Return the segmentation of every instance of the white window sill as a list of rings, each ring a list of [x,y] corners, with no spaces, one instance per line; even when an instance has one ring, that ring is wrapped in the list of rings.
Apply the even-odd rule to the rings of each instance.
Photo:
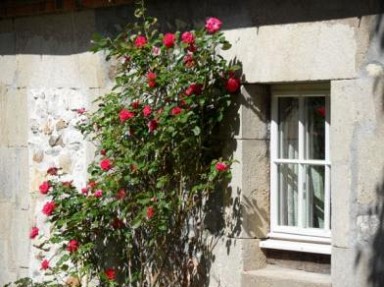
[[[300,236],[293,236],[270,234],[270,238],[266,240],[260,242],[260,248],[273,249],[301,252],[331,255],[331,242],[330,238],[320,238]]]

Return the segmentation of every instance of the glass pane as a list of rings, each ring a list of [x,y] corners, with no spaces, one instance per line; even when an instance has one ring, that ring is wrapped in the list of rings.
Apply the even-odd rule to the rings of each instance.
[[[305,140],[304,144],[305,148],[305,159],[325,159],[325,120],[326,114],[325,97],[310,97],[305,99],[304,106],[305,120],[306,118],[305,129],[305,134],[304,136]]]
[[[324,190],[325,186],[325,166],[315,166],[305,165],[304,168],[304,182],[303,186],[304,206],[304,227],[313,228],[324,228],[324,208],[325,194]]]
[[[278,193],[279,203],[278,207],[279,217],[278,224],[286,226],[298,226],[298,164],[279,164],[278,169]]]
[[[298,127],[299,111],[298,98],[283,97],[278,99],[278,118],[279,128],[278,126],[279,134],[278,138],[279,146],[279,153],[278,157],[288,159],[298,159]]]

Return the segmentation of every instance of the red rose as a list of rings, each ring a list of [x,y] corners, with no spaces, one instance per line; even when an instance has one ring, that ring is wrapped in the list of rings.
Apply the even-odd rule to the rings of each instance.
[[[211,17],[206,20],[205,29],[206,29],[208,33],[212,34],[216,32],[221,29],[222,23],[219,19],[218,19],[214,17]]]
[[[91,189],[95,188],[97,184],[95,181],[89,181],[88,183],[88,187]]]
[[[103,191],[100,189],[99,189],[94,192],[94,196],[97,198],[101,198],[103,194]]]
[[[317,108],[316,111],[321,117],[325,117],[326,115],[326,110],[324,106],[321,106]]]
[[[195,64],[195,62],[192,55],[190,54],[186,54],[188,55],[185,55],[183,59],[184,65],[188,68],[190,68],[194,66]]]
[[[45,259],[41,262],[41,270],[46,270],[50,268],[49,263],[49,261]]]
[[[235,77],[230,77],[227,81],[227,82],[225,87],[228,92],[233,93],[237,92],[239,90],[240,86],[240,79]]]
[[[180,103],[181,106],[186,107],[187,105],[187,104],[185,100],[181,100]]]
[[[193,95],[191,94],[200,95],[202,92],[202,86],[203,85],[199,84],[192,83],[187,89],[185,92],[186,95],[188,96]]]
[[[39,190],[41,194],[47,194],[50,188],[50,183],[48,181],[44,181],[39,187]]]
[[[147,208],[146,213],[147,219],[151,219],[155,214],[155,210],[154,207],[150,206],[148,207]]]
[[[193,43],[194,44],[190,44],[187,48],[188,51],[192,53],[196,52],[197,50],[197,48],[195,44]]]
[[[115,280],[116,276],[116,272],[113,268],[109,268],[107,269],[106,269],[104,273],[108,280],[112,281]]]
[[[105,171],[107,171],[111,169],[112,168],[112,164],[110,160],[108,159],[104,159],[100,161],[100,168]]]
[[[100,152],[101,155],[105,156],[107,152],[105,149],[101,149]]]
[[[120,122],[125,122],[125,121],[134,117],[134,113],[133,113],[126,109],[122,109],[119,114]]]
[[[89,188],[85,187],[81,189],[82,194],[87,195],[89,190],[87,189]]]
[[[85,113],[86,111],[87,110],[83,107],[84,108],[80,108],[76,109],[76,112],[81,115]]]
[[[144,106],[143,111],[144,116],[147,117],[151,115],[152,111],[151,107],[149,105],[145,105],[147,106]]]
[[[217,163],[216,163],[215,167],[217,171],[224,171],[228,170],[229,166],[225,163],[223,162],[219,162]]]
[[[141,48],[145,46],[147,44],[147,40],[145,36],[140,35],[138,36],[137,36],[134,43],[137,48]]]
[[[183,110],[179,107],[177,106],[173,108],[172,107],[171,114],[172,115],[174,116],[180,114],[182,111]]]
[[[152,88],[156,86],[156,79],[157,77],[156,73],[150,71],[150,72],[147,73],[147,82],[149,87]]]
[[[36,238],[37,235],[38,237],[39,231],[39,227],[38,229],[35,225],[34,227],[32,227],[29,234],[29,238],[32,239]]]
[[[183,43],[191,45],[192,44],[195,42],[195,37],[193,33],[187,31],[182,34],[181,39]]]
[[[124,222],[120,219],[116,217],[117,218],[114,218],[111,224],[114,229],[120,229],[124,227]]]
[[[147,125],[149,130],[149,132],[153,132],[157,127],[158,126],[158,122],[156,120],[153,120],[149,121]]]
[[[168,48],[172,48],[174,46],[175,42],[175,35],[171,33],[166,33],[163,38],[163,42],[164,46],[166,46]]]
[[[140,104],[139,101],[135,101],[131,103],[131,107],[134,109],[138,109]]]
[[[48,201],[50,202],[46,202],[44,206],[43,205],[42,213],[48,216],[50,216],[53,212],[56,206],[54,201]]]
[[[124,65],[126,65],[130,62],[131,58],[130,56],[123,56],[121,59],[121,63]]]
[[[126,197],[126,191],[123,189],[121,189],[117,192],[116,197],[117,199],[122,200]]]
[[[58,168],[54,167],[50,167],[49,169],[48,167],[47,174],[54,176],[56,176],[58,173]]]
[[[66,249],[71,253],[76,252],[78,250],[79,246],[79,245],[78,241],[74,240],[70,240],[68,244]]]

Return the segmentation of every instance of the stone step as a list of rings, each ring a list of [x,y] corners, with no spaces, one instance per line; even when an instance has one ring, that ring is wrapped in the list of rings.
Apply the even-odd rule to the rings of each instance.
[[[273,265],[269,265],[265,268],[251,271],[247,271],[243,272],[242,279],[242,287],[282,287],[280,286],[289,287],[332,287],[330,274],[324,274],[309,272],[281,267]]]

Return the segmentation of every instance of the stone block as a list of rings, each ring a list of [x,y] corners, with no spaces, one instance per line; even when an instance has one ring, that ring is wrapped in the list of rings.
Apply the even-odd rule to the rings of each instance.
[[[359,251],[356,247],[350,248],[342,248],[332,247],[332,263],[331,267],[332,285],[334,287],[342,287],[349,286],[347,287],[375,286],[381,286],[382,281],[377,285],[380,282],[376,282],[376,285],[371,285],[368,279],[369,275],[376,271],[383,272],[376,268],[379,266],[373,266],[369,260],[369,249],[361,250]]]
[[[12,263],[14,262],[8,260],[9,258],[9,252],[8,240],[4,240],[0,239],[0,252],[1,264],[2,268],[0,268],[0,286],[2,286],[5,284],[15,280],[16,278],[16,271]]]
[[[351,216],[351,211],[353,207],[353,198],[351,172],[350,165],[346,164],[347,165],[333,165],[331,175],[331,184],[332,188],[331,199],[332,204],[331,208],[332,236],[332,243],[334,246],[346,248],[350,246],[353,236],[351,227],[354,219]]]
[[[212,237],[210,241],[212,246],[213,260],[211,263],[210,276],[209,278],[210,286],[231,287],[240,287],[241,282],[241,273],[243,264],[242,253],[242,239],[231,238],[223,236],[224,237]]]
[[[229,194],[223,195],[225,197],[223,203],[225,207],[225,218],[227,234],[237,238],[261,238],[265,237],[269,229],[269,169],[268,142],[264,140],[238,140],[233,141],[234,144],[233,159],[237,161],[231,166],[232,178],[229,187]]]
[[[259,270],[257,269],[265,268],[267,263],[267,259],[265,253],[259,248],[260,240],[258,239],[243,239],[242,241],[241,239],[242,248],[243,270],[244,271]]]
[[[330,275],[296,270],[269,265],[265,268],[259,270],[253,271],[243,272],[242,277],[242,287],[279,287],[283,286],[288,287],[329,287],[333,286],[331,283],[331,279]],[[349,286],[348,284],[343,286]]]
[[[270,179],[269,148],[269,142],[264,140],[243,140],[238,142],[242,145],[241,168],[242,175],[241,180],[242,184],[241,191],[242,221],[242,232],[240,236],[243,238],[264,238],[269,230],[269,207]]]
[[[0,84],[7,85],[12,85],[15,79],[16,73],[16,67],[15,44],[15,34],[12,30],[12,27],[7,27],[8,21],[1,21],[0,27],[0,67],[3,67],[2,71],[0,74]],[[4,27],[1,27],[3,25],[4,23]]]
[[[98,59],[97,55],[92,55],[88,53],[80,53],[82,54],[66,55],[39,55],[21,54],[17,55],[18,85],[22,87],[41,88],[49,89],[50,88],[69,88],[76,89],[92,87],[98,87],[99,85],[97,75],[98,75],[97,68]]]
[[[27,100],[26,91],[22,89],[14,89],[10,88],[0,87],[0,147],[11,146],[17,146],[19,147],[27,145],[28,125],[28,119]]]
[[[77,55],[78,69],[77,74],[78,72],[78,79],[82,84],[83,87],[87,87],[94,88],[102,87],[106,84],[104,83],[103,68],[103,63],[100,62],[103,60],[100,54],[96,54],[89,52],[85,52]]]
[[[73,31],[73,36],[75,40],[73,44],[76,51],[81,52],[89,51],[91,47],[91,40],[93,35],[96,31],[95,10],[86,10],[82,11],[71,13],[73,25],[75,28]]]
[[[29,262],[30,240],[28,236],[30,228],[29,217],[29,210],[22,210],[18,209],[12,211],[13,215],[11,221],[11,226],[10,230],[9,239],[10,250],[12,250],[11,259],[12,257],[17,268],[28,268]]]
[[[270,106],[270,94],[266,86],[258,85],[244,85],[242,91],[241,103],[240,112],[240,127],[239,132],[235,136],[241,139],[269,139]]]
[[[15,207],[10,204],[11,203],[5,202],[0,202],[0,218],[4,219],[0,221],[0,241],[3,240],[8,240],[10,235],[11,223],[11,219],[9,218],[12,213],[12,209]]]
[[[29,200],[28,193],[28,152],[27,148],[0,148],[0,202],[8,202],[13,203],[16,208],[27,209]]]
[[[287,24],[235,29],[225,31],[226,38],[233,44],[233,48],[223,53],[228,60],[235,58],[242,63],[246,81],[250,83],[261,83],[280,82],[325,80],[341,78],[350,78],[356,76],[356,55],[357,49],[356,30],[360,22],[356,17],[342,20]]]
[[[35,17],[16,18],[15,23],[16,45],[18,67],[18,85],[22,87],[69,88],[99,87],[99,81],[102,80],[99,55],[88,52],[90,48],[92,35],[95,30],[94,11],[83,11],[79,12],[54,15],[46,15]]]
[[[17,66],[16,57],[15,55],[1,55],[1,51],[0,52],[0,65],[1,67],[5,67],[0,74],[0,84],[9,86],[14,84],[17,70]],[[0,33],[0,43],[2,42],[4,37]],[[1,47],[0,47],[0,51],[3,48]]]
[[[94,19],[92,10],[91,11],[77,12],[61,14],[41,15],[29,17],[20,17],[15,19],[14,23],[15,31],[17,36],[16,41],[17,53],[22,54],[53,55],[67,55],[74,54],[88,50],[90,42],[90,37],[95,30],[93,23]]]

